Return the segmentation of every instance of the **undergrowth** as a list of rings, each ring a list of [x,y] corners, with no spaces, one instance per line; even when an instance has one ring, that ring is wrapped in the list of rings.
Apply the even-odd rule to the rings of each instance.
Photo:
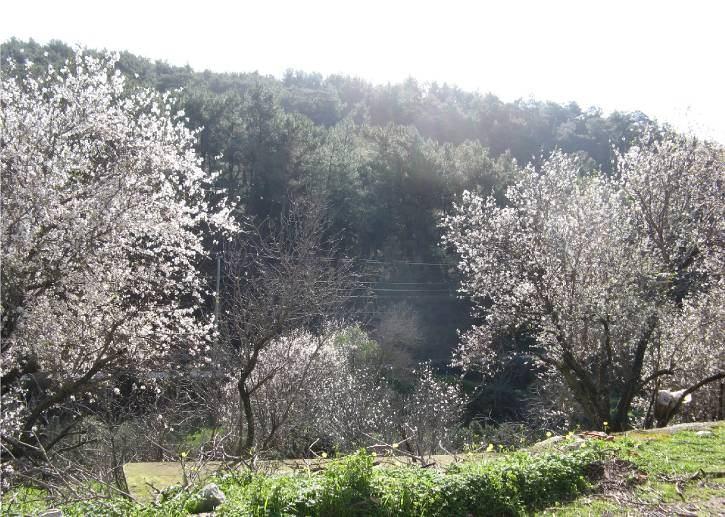
[[[644,484],[634,486],[629,497],[657,508],[682,499],[677,482],[688,499],[709,499],[724,486],[718,478],[710,476],[725,471],[725,425],[714,426],[712,436],[699,436],[693,432],[678,432],[672,435],[640,432],[618,437],[612,442],[589,441],[580,450],[568,450],[568,440],[543,453],[515,452],[501,454],[490,460],[475,459],[454,464],[444,469],[413,466],[376,465],[377,458],[363,451],[328,463],[323,470],[273,474],[232,471],[204,479],[219,485],[226,497],[226,502],[217,508],[216,514],[222,516],[273,516],[294,515],[317,516],[366,516],[521,515],[541,511],[565,515],[629,511],[590,492],[583,498],[575,499],[589,487],[587,475],[603,465],[603,460],[615,457],[630,464]],[[187,515],[197,500],[197,492],[171,487],[154,503],[141,504],[129,500],[100,498],[62,505],[64,516],[94,515],[156,517]],[[37,488],[19,488],[3,495],[2,515],[34,515],[48,507],[46,494]],[[682,484],[697,473],[705,482]]]
[[[245,472],[229,473],[206,480],[218,484],[226,496],[226,502],[217,509],[217,516],[273,516],[294,515],[317,516],[379,516],[406,515],[425,516],[448,515],[521,515],[554,502],[573,498],[588,486],[585,474],[588,465],[602,457],[602,449],[593,446],[566,453],[546,453],[536,455],[524,452],[515,452],[487,462],[477,461],[454,464],[443,470],[414,466],[376,467],[374,455],[362,451],[332,462],[322,471],[272,475]],[[64,515],[112,515],[167,516],[184,515],[193,505],[195,494],[172,488],[165,493],[160,502],[142,505],[122,500],[98,500],[63,506]]]

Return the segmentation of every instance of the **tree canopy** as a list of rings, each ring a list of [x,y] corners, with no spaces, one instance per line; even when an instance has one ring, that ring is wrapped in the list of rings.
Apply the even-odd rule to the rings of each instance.
[[[205,253],[202,230],[235,231],[224,203],[210,204],[206,194],[214,179],[200,167],[193,148],[195,134],[184,126],[183,113],[175,112],[168,97],[149,90],[128,91],[124,76],[114,69],[114,61],[79,53],[73,60],[38,77],[27,72],[4,78],[0,87],[0,124],[3,128],[0,155],[2,182],[2,366],[3,440],[15,446],[14,455],[51,448],[54,436],[36,434],[37,425],[59,404],[71,404],[62,424],[72,426],[75,412],[92,398],[89,388],[120,368],[147,369],[162,363],[173,353],[188,357],[204,355],[211,333],[211,319],[197,309],[209,291],[198,266]]]
[[[536,338],[528,352],[562,379],[593,424],[601,427],[605,421],[616,431],[626,428],[635,398],[650,392],[653,383],[668,382],[687,388],[725,377],[723,350],[723,236],[725,232],[725,207],[723,203],[724,155],[722,147],[671,135],[661,140],[644,141],[618,157],[613,175],[585,174],[580,160],[557,151],[538,168],[528,167],[521,180],[507,190],[505,206],[493,198],[466,192],[452,214],[444,219],[445,240],[459,253],[464,292],[473,298],[482,321],[464,336],[456,360],[464,369],[497,367],[502,354],[500,334],[524,333]]]
[[[532,399],[526,393],[535,374],[558,372],[546,382],[568,382],[592,422],[625,422],[624,412],[643,403],[643,394],[664,382],[684,388],[697,374],[717,374],[712,362],[692,351],[716,339],[719,327],[710,325],[697,346],[688,344],[702,327],[696,319],[717,316],[717,229],[698,242],[721,187],[704,188],[722,160],[719,146],[675,139],[641,112],[605,114],[599,109],[535,100],[503,101],[494,95],[469,92],[448,84],[423,84],[411,78],[399,84],[373,85],[359,78],[289,71],[280,79],[255,73],[216,73],[155,62],[123,52],[112,65],[101,51],[85,50],[82,63],[64,68],[76,53],[61,41],[42,45],[14,40],[2,44],[3,101],[3,352],[8,358],[2,380],[7,409],[28,395],[28,381],[79,391],[88,372],[119,364],[147,370],[172,350],[192,360],[206,350],[217,265],[203,257],[230,255],[217,228],[246,225],[260,229],[259,243],[268,242],[297,199],[313,199],[325,208],[326,223],[319,242],[338,242],[329,262],[346,258],[364,288],[355,292],[360,323],[401,373],[417,362],[427,360],[448,373],[451,352],[460,344],[457,330],[477,326],[464,336],[454,367],[494,375],[469,406],[470,414],[485,413],[500,419],[523,419]],[[561,322],[566,354],[551,330],[557,328],[533,288],[539,282]],[[457,255],[440,244],[444,235],[465,260],[461,269]],[[232,281],[220,274],[222,297],[233,291]],[[456,202],[459,207],[443,227],[439,223]],[[230,357],[244,356],[236,341],[230,345]],[[31,404],[54,404],[34,395]],[[461,279],[469,297],[458,296]],[[32,426],[18,417],[13,425]]]

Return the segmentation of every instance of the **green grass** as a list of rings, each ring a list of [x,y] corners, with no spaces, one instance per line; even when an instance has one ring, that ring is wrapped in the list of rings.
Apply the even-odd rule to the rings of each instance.
[[[584,473],[587,466],[602,454],[595,447],[569,453],[551,453],[533,454],[525,452],[503,454],[484,462],[479,458],[439,468],[425,468],[409,465],[376,465],[381,459],[363,451],[327,463],[324,469],[270,474],[233,471],[214,476],[210,479],[220,485],[228,500],[216,510],[218,515],[280,516],[285,515],[328,516],[348,515],[370,516],[414,515],[418,516],[453,515],[521,515],[559,500],[572,498],[588,486]],[[89,501],[63,506],[64,514],[69,516],[94,515],[168,516],[184,514],[196,501],[194,492],[170,488],[161,503],[135,503],[118,499]]]
[[[330,463],[323,472],[271,475],[251,475],[241,479],[235,476],[219,481],[229,500],[217,510],[219,515],[295,515],[328,516],[344,515],[377,516],[408,515],[428,516],[441,515],[521,515],[557,500],[573,497],[588,486],[583,474],[587,465],[599,456],[599,450],[588,449],[565,454],[552,453],[535,455],[523,452],[509,454],[488,462],[472,461],[452,465],[445,469],[424,469],[414,466],[399,466],[373,467],[374,457],[362,452]]]
[[[152,501],[156,490],[163,490],[182,483],[182,468],[180,462],[139,462],[124,464],[124,471],[129,489],[134,498],[140,501]],[[266,473],[287,473],[323,468],[332,461],[318,458],[305,460],[301,459],[262,461],[258,463],[259,469]],[[438,466],[444,467],[461,460],[474,461],[488,461],[501,455],[497,453],[474,454],[468,453],[455,456],[449,455],[434,455],[429,458]],[[392,466],[410,463],[410,459],[403,456],[394,457],[382,456],[376,458],[376,462],[387,465]],[[201,471],[201,479],[207,478],[212,472],[220,467],[220,462],[208,462]],[[194,472],[198,470],[193,461],[189,460],[187,464],[187,472]]]
[[[124,471],[129,491],[138,501],[149,501],[153,499],[155,489],[160,491],[182,483],[183,477],[181,464],[177,462],[148,462],[144,463],[129,463],[124,466]],[[209,462],[201,471],[202,479],[219,468],[221,464],[217,462]],[[189,462],[187,472],[196,472],[193,462]]]
[[[312,516],[355,515],[391,516],[482,515],[637,515],[649,510],[673,514],[694,508],[703,515],[715,515],[725,501],[725,479],[712,474],[725,472],[725,424],[714,425],[712,437],[701,437],[689,430],[672,434],[640,432],[620,435],[612,442],[590,442],[579,450],[566,450],[566,441],[541,452],[518,452],[468,457],[467,461],[450,464],[452,457],[439,457],[439,467],[425,469],[409,465],[394,465],[392,460],[361,452],[343,458],[306,465],[298,461],[276,462],[265,465],[267,472],[232,471],[221,474],[206,473],[204,482],[213,481],[220,485],[228,500],[216,510],[219,516],[267,516],[300,515]],[[150,502],[148,482],[160,489],[180,481],[179,465],[174,463],[158,464],[131,464],[126,467],[127,477],[134,490],[146,490],[140,503],[121,500],[94,500],[63,506],[64,514],[69,516],[96,515],[168,516],[184,515],[194,502],[195,492],[170,488],[161,504]],[[43,508],[41,492],[25,489],[3,495],[3,514],[35,514]],[[623,467],[616,471],[621,483],[603,493],[595,491],[586,477],[592,464],[607,465],[616,458]],[[10,496],[16,498],[14,506],[8,505]]]
[[[625,436],[618,442],[619,446],[618,451],[620,457],[630,460],[649,473],[678,475],[695,473],[699,470],[725,470],[725,425],[721,424],[713,427],[713,437],[701,437],[690,431],[683,431],[672,435],[664,434],[635,433]]]
[[[621,510],[621,505],[615,502],[586,497],[582,497],[574,503],[558,506],[558,505],[539,512],[537,515],[563,517],[586,516],[615,515]]]
[[[612,455],[632,462],[646,477],[644,483],[632,486],[624,494],[615,494],[616,499],[607,494],[591,494],[583,496],[573,502],[543,510],[540,515],[600,515],[607,512],[613,515],[632,515],[644,513],[647,509],[656,510],[660,513],[675,514],[681,510],[694,511],[700,515],[718,515],[725,503],[725,478],[721,476],[725,469],[725,423],[719,423],[712,426],[713,436],[705,437],[697,436],[694,431],[681,431],[673,433],[653,432],[633,432],[618,436],[614,443],[606,445]]]

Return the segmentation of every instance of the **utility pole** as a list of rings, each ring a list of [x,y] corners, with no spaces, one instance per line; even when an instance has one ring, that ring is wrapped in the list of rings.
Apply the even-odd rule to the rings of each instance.
[[[220,328],[220,299],[221,267],[221,261],[222,253],[218,251],[216,258],[216,278],[215,301],[215,324],[218,332]]]

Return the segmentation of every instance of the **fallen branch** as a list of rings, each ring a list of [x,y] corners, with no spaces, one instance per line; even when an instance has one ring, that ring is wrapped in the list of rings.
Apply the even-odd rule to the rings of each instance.
[[[673,477],[663,476],[659,478],[666,482],[675,482],[675,489],[677,493],[683,501],[685,500],[683,490],[687,483],[701,479],[716,478],[720,478],[725,477],[725,471],[706,471],[699,469],[698,471],[690,475],[682,477]]]
[[[374,449],[379,448],[388,450],[410,458],[415,462],[418,462],[422,468],[427,468],[436,465],[436,461],[426,462],[424,457],[400,448],[400,445],[408,442],[413,437],[406,437],[402,440],[394,444],[384,443],[379,443],[365,447],[368,449]],[[375,438],[365,433],[364,433],[368,438],[373,439]],[[397,458],[394,454],[392,458]]]

